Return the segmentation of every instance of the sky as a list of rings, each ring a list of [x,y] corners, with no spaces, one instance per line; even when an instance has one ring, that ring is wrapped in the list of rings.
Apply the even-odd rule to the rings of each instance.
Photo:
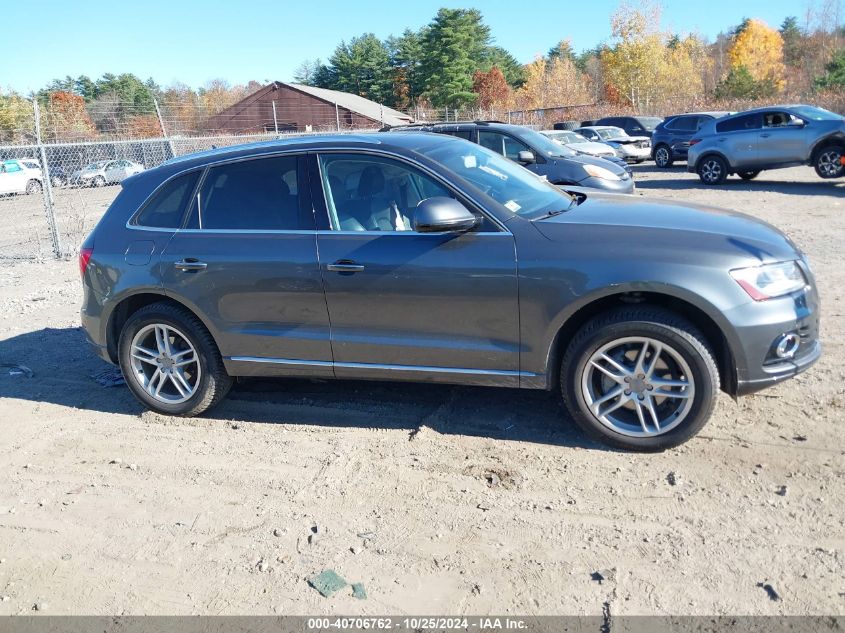
[[[4,53],[0,58],[0,90],[14,89],[25,94],[41,88],[56,77],[87,75],[95,79],[105,73],[131,72],[145,80],[151,77],[164,86],[178,81],[196,88],[217,77],[235,84],[257,81],[289,81],[303,59],[328,58],[339,42],[370,31],[380,38],[428,24],[440,7],[480,8],[497,44],[510,51],[520,62],[527,63],[562,39],[570,39],[576,52],[610,40],[610,15],[618,5],[618,0],[561,0],[543,3],[514,0],[491,0],[467,2],[417,0],[402,2],[303,0],[239,0],[223,2],[218,0],[43,0],[36,4],[29,2],[3,2],[0,23]],[[777,27],[787,15],[802,17],[807,7],[822,0],[708,0],[704,3],[681,0],[663,0],[663,29],[681,33],[694,32],[711,39],[748,17],[757,17]]]

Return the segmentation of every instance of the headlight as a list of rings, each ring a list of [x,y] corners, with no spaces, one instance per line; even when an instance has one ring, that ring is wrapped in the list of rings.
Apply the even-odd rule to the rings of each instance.
[[[807,282],[800,268],[795,261],[790,261],[732,270],[730,274],[737,283],[756,301],[762,301],[781,296],[800,290],[806,286]]]
[[[602,179],[615,181],[619,181],[620,177],[615,174],[611,171],[605,168],[599,166],[587,164],[588,165],[584,165],[584,169],[588,175]]]

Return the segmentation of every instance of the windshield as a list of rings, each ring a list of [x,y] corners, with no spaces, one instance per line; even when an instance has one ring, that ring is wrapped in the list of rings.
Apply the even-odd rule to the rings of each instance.
[[[605,140],[610,139],[624,137],[628,136],[626,132],[620,128],[614,127],[609,127],[607,128],[600,128],[596,130],[601,139]]]
[[[436,161],[460,177],[472,184],[515,214],[528,215],[558,211],[568,208],[573,199],[570,195],[512,161],[481,146],[468,142],[456,142],[451,140],[425,150],[425,155]]]
[[[550,131],[548,132],[543,132],[544,135],[559,143],[565,144],[585,142],[587,139],[574,132],[566,131]]]
[[[556,157],[568,157],[575,156],[576,152],[556,142],[544,135],[536,131],[526,128],[513,130],[514,136],[532,147],[533,150],[545,156]]]
[[[800,116],[806,119],[819,121],[828,120],[842,120],[844,117],[827,110],[813,106],[799,106],[791,109]]]
[[[654,131],[657,126],[664,120],[658,117],[638,117],[637,120],[644,127],[646,131]]]

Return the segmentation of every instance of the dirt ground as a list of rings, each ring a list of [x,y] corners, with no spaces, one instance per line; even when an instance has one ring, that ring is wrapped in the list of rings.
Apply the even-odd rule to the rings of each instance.
[[[823,299],[823,360],[799,378],[737,402],[722,396],[713,419],[700,436],[679,449],[652,456],[611,451],[589,441],[571,424],[553,394],[445,386],[297,381],[253,381],[240,384],[217,410],[201,419],[170,418],[144,412],[123,386],[106,387],[94,379],[110,368],[88,351],[78,324],[80,286],[76,261],[0,262],[0,592],[0,615],[31,613],[35,604],[47,614],[602,614],[845,614],[845,462],[842,442],[845,413],[845,265],[845,182],[820,182],[808,167],[769,172],[753,182],[706,188],[679,167],[663,172],[649,165],[635,168],[640,194],[709,203],[748,212],[783,228],[810,255]],[[305,580],[326,568],[366,587],[367,600],[353,598],[349,587],[324,599]]]

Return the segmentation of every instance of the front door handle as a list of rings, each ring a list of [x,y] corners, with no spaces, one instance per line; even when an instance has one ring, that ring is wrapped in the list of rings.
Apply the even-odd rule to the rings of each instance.
[[[192,258],[187,258],[173,263],[174,267],[179,270],[186,272],[205,270],[207,268],[207,264]]]
[[[340,260],[332,264],[326,266],[327,270],[332,272],[349,273],[361,272],[366,268],[362,265],[358,264],[348,260]]]

